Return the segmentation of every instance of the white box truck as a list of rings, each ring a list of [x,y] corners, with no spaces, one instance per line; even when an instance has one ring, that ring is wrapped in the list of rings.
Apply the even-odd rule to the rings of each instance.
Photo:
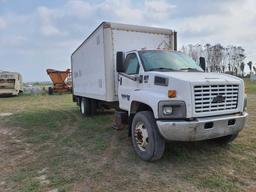
[[[81,114],[85,116],[95,114],[98,108],[107,107],[116,107],[116,127],[120,128],[127,124],[133,147],[140,158],[147,161],[153,161],[161,158],[165,148],[165,142],[169,140],[180,141],[198,141],[211,139],[220,143],[228,143],[235,139],[244,126],[247,115],[246,111],[246,96],[244,92],[244,83],[242,79],[229,75],[217,73],[204,73],[204,62],[199,66],[189,57],[177,51],[177,35],[175,31],[167,29],[130,25],[104,22],[72,53],[71,59],[73,90],[73,99],[80,107]]]

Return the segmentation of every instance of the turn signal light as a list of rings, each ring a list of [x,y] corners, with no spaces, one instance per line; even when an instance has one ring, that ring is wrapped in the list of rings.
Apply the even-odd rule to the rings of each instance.
[[[176,90],[168,90],[168,97],[173,98],[177,97],[176,96]]]

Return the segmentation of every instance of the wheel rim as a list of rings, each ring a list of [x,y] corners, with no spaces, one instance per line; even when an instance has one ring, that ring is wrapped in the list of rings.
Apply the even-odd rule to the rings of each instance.
[[[135,127],[135,137],[136,143],[138,147],[141,151],[146,151],[146,148],[148,144],[148,133],[147,129],[144,124],[143,122],[138,122]]]
[[[81,103],[81,113],[84,114],[84,100],[82,98]]]

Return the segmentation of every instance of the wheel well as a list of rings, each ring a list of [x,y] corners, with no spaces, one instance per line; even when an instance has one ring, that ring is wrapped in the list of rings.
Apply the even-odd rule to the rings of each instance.
[[[143,111],[153,111],[151,107],[148,105],[147,104],[135,101],[133,101],[131,105],[130,115],[131,114],[135,114],[136,112]]]

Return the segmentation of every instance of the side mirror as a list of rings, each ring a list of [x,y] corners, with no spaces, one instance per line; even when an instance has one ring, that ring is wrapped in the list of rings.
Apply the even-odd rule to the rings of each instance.
[[[201,68],[205,71],[206,70],[205,59],[204,57],[200,57],[199,60],[199,64]]]
[[[119,72],[124,72],[125,71],[124,66],[124,53],[122,52],[117,52],[116,55],[116,71]]]

